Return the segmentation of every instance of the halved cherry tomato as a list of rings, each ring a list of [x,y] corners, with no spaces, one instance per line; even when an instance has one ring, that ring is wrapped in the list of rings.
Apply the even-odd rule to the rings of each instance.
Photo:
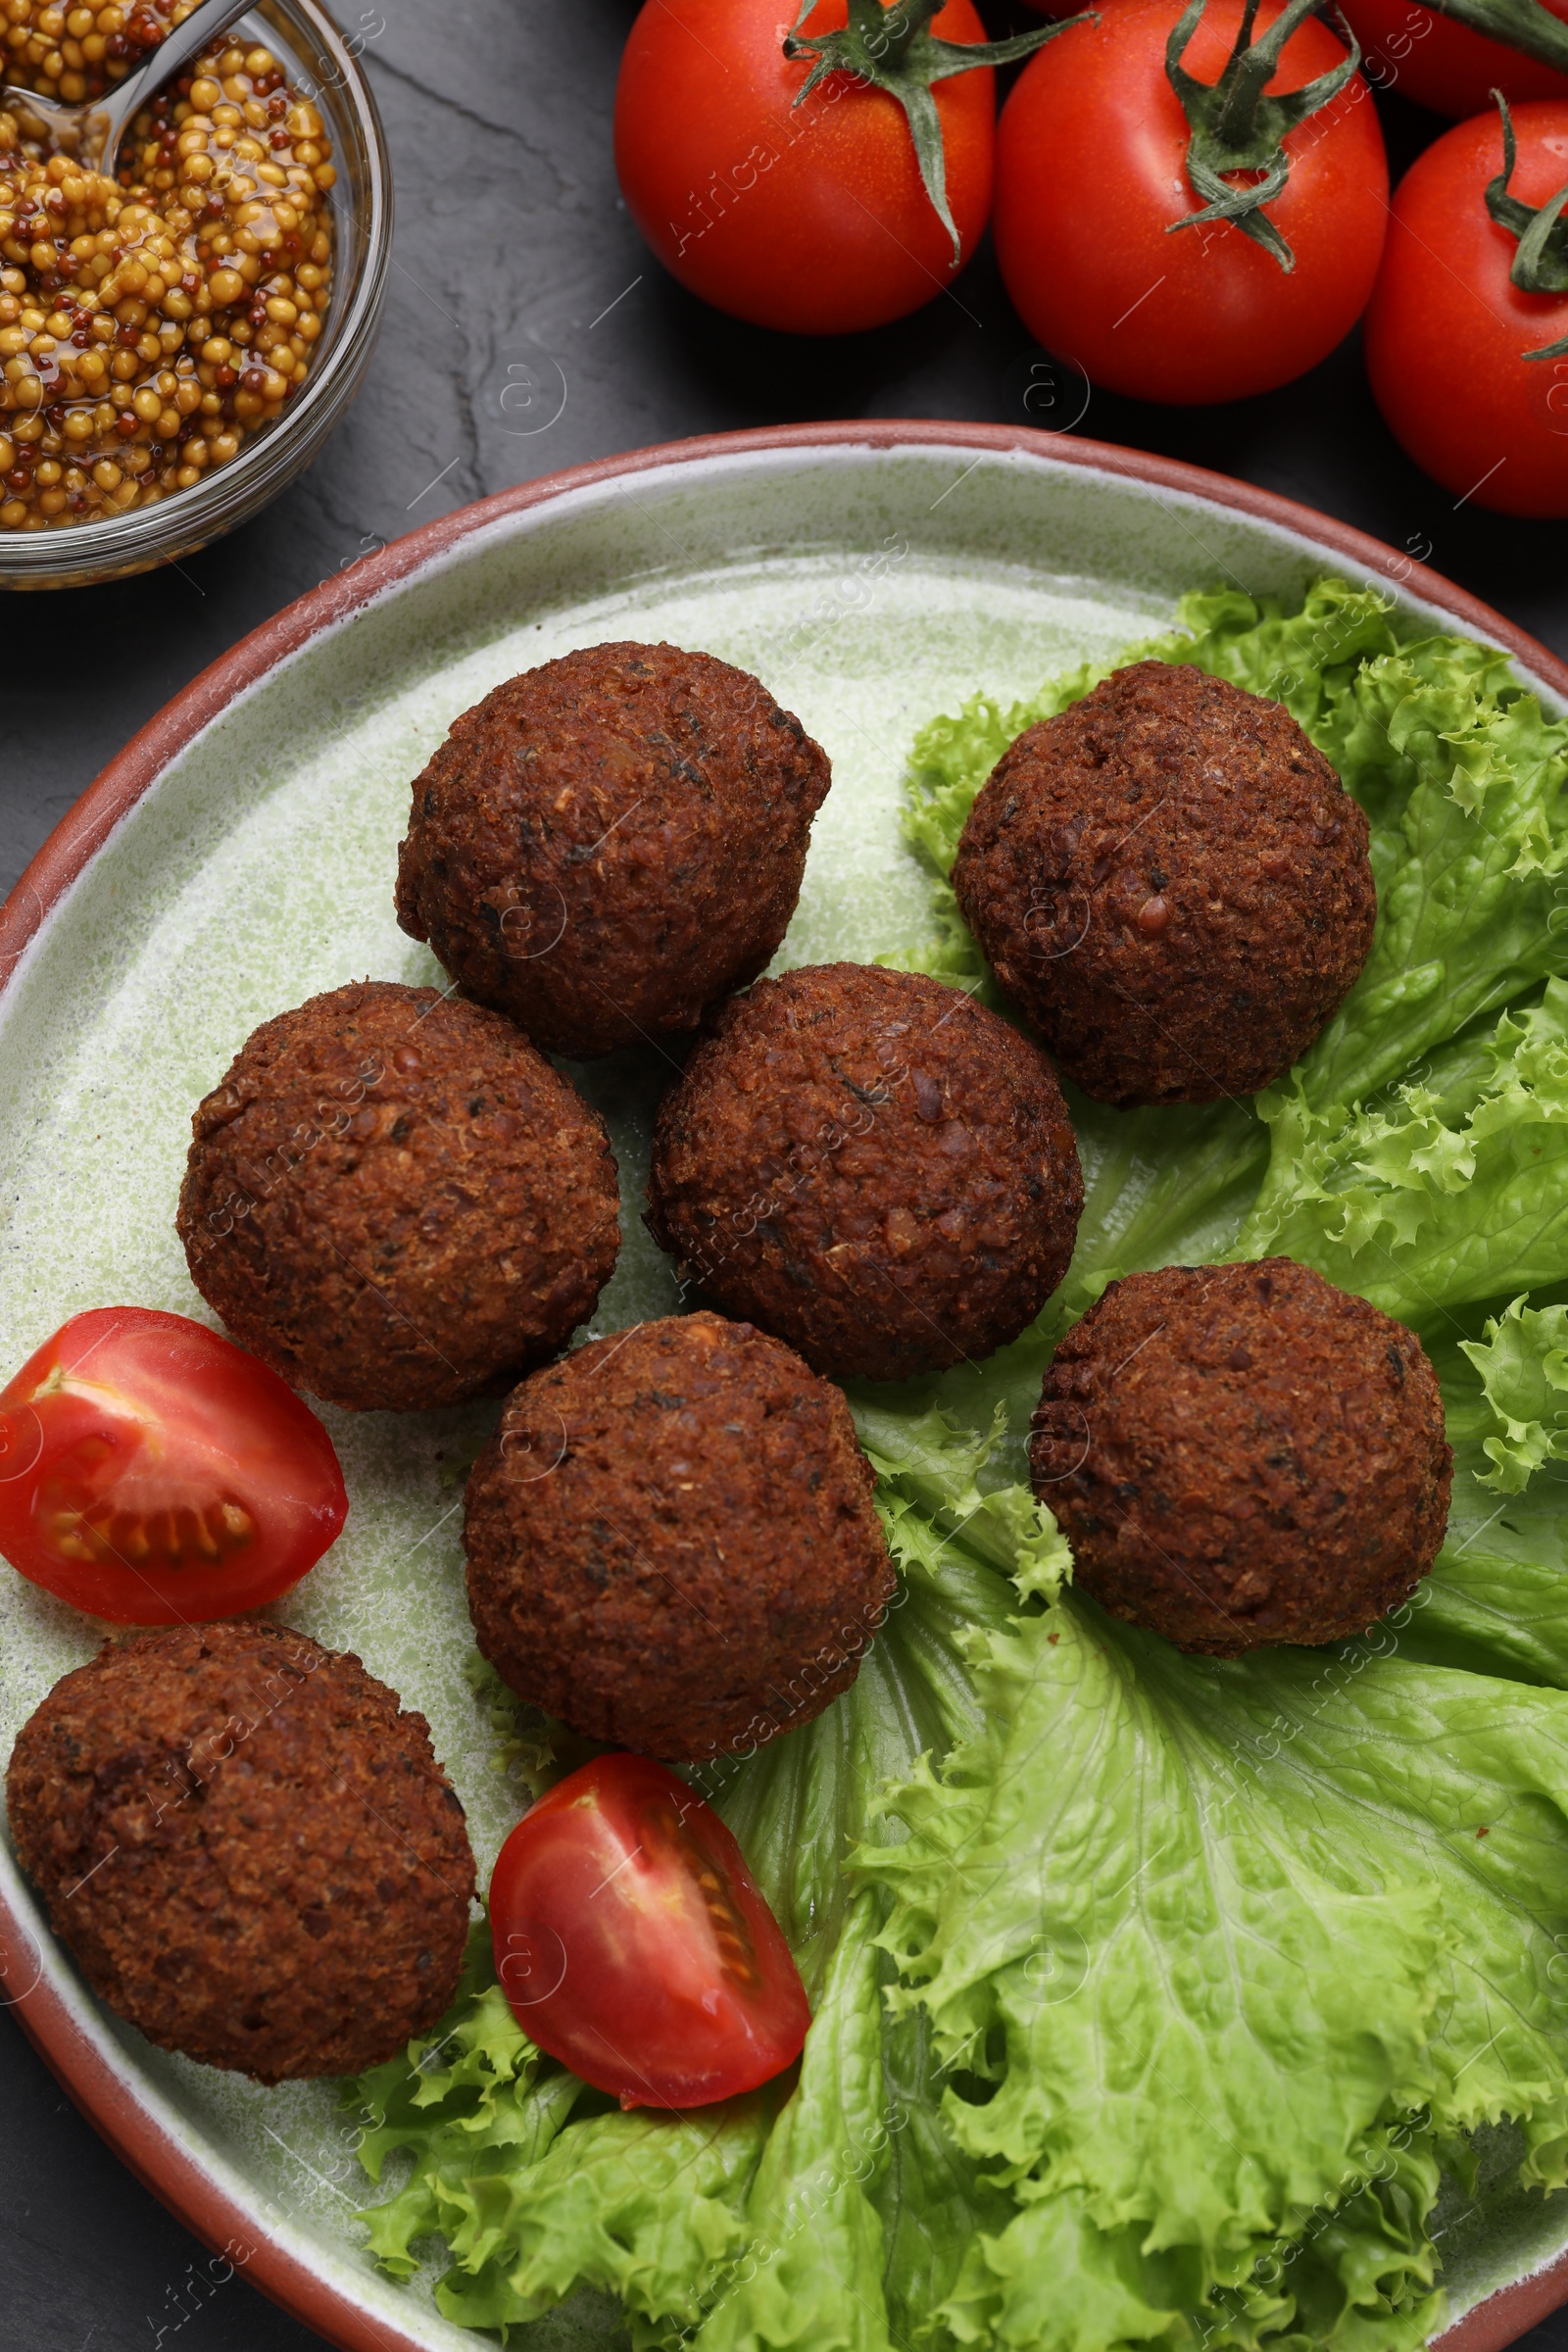
[[[297,1582],[333,1543],[347,1517],[347,1495],[332,1442],[317,1417],[268,1367],[224,1338],[179,1315],[135,1307],[109,1307],[74,1315],[37,1350],[0,1395],[0,1553],[24,1576],[73,1605],[118,1624],[159,1625],[233,1615],[271,1599]]]
[[[593,1760],[547,1791],[510,1835],[498,1858],[489,1894],[497,1976],[529,2037],[591,2084],[619,2096],[622,2106],[688,2108],[717,2101],[769,2081],[799,2056],[810,2019],[805,1991],[780,1929],[722,1821],[686,1784],[658,1763],[630,1753],[611,1753]]]

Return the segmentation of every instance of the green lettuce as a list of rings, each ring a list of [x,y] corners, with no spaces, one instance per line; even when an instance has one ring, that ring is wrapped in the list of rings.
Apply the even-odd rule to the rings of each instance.
[[[1480,1317],[1478,1337],[1467,1337],[1461,1325],[1426,1339],[1442,1382],[1455,1469],[1446,1541],[1431,1575],[1406,1603],[1399,1637],[1401,1656],[1568,1690],[1568,1472],[1553,1467],[1549,1453],[1526,1476],[1530,1457],[1540,1448],[1528,1423],[1544,1415],[1543,1428],[1549,1432],[1552,1388],[1544,1366],[1552,1354],[1560,1309],[1521,1307],[1517,1301],[1500,1316]],[[1525,1445],[1513,1434],[1525,1416]]]
[[[1480,1475],[1480,1483],[1511,1495],[1519,1494],[1545,1462],[1568,1460],[1568,1306],[1558,1303],[1531,1309],[1523,1295],[1513,1299],[1501,1317],[1488,1319],[1483,1340],[1459,1342],[1460,1349],[1480,1375],[1485,1408],[1494,1427],[1480,1442],[1493,1469]]]
[[[945,2063],[977,2078],[943,2104],[952,2139],[1012,2187],[1021,2211],[999,2238],[978,2238],[946,2319],[975,2339],[1061,2348],[1192,2338],[1198,2316],[1272,2273],[1306,2280],[1280,2258],[1322,2212],[1359,2240],[1336,2328],[1369,2317],[1390,2321],[1379,2341],[1417,2341],[1432,2323],[1433,2249],[1419,2227],[1437,2194],[1437,2147],[1446,2134],[1509,2114],[1525,2128],[1528,2178],[1560,2181],[1568,2102],[1556,1928],[1568,1899],[1568,1696],[1404,1663],[1394,1628],[1332,1655],[1280,1649],[1226,1663],[1191,1659],[1073,1599],[973,1643],[984,1725],[937,1770],[926,1764],[883,1796],[910,1836],[860,1854],[861,1869],[895,1898],[884,1937],[906,1979],[894,2003],[923,2005]],[[1345,2212],[1347,2178],[1362,2202],[1399,2170],[1391,2142],[1399,2135],[1425,2187],[1390,2217]]]
[[[1552,980],[1539,1003],[1502,1015],[1490,1035],[1469,1039],[1434,1057],[1426,1074],[1399,1084],[1386,1100],[1325,1113],[1310,1108],[1299,1072],[1259,1104],[1274,1139],[1268,1177],[1235,1246],[1239,1256],[1278,1252],[1300,1259],[1402,1320],[1420,1325],[1522,1284],[1529,1291],[1568,1277],[1568,986]]]

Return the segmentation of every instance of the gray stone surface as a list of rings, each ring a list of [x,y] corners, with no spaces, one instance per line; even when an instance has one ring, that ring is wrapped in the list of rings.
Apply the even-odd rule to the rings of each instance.
[[[616,59],[633,8],[620,0],[383,0],[386,27],[366,52],[394,148],[399,223],[391,292],[374,368],[356,410],[313,470],[261,518],[181,568],[110,588],[10,599],[0,611],[0,887],[4,889],[120,744],[188,679],[276,609],[382,541],[483,494],[588,458],[692,433],[786,419],[916,415],[1053,423],[1023,407],[1035,354],[984,254],[956,289],[915,318],[855,341],[798,345],[709,315],[658,272],[618,203],[609,134]],[[8,2016],[0,2024],[0,2346],[16,2352],[142,2352],[160,2341],[192,2352],[304,2352],[317,2340],[236,2280],[205,2299],[192,2285],[203,2252],[119,2166],[63,2096]],[[1075,429],[1242,474],[1411,549],[1568,655],[1568,590],[1560,525],[1513,523],[1460,507],[1406,464],[1377,418],[1350,346],[1298,385],[1236,408],[1183,414],[1096,395]],[[1391,108],[1386,118],[1396,163],[1432,135],[1431,121]],[[1568,2352],[1568,2323],[1557,2319],[1528,2339],[1543,2352]],[[531,383],[535,406],[502,410],[502,392]]]

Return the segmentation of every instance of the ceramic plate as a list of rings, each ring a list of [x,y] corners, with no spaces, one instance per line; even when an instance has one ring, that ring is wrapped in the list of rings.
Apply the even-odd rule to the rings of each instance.
[[[192,1108],[260,1019],[358,976],[428,982],[438,969],[394,924],[391,888],[414,777],[459,712],[503,678],[571,649],[625,636],[703,648],[757,672],[830,752],[835,769],[781,963],[872,956],[924,930],[925,887],[897,831],[902,766],[915,725],[981,687],[1005,700],[1164,624],[1182,592],[1225,582],[1292,595],[1328,567],[1382,586],[1405,608],[1502,644],[1554,710],[1568,704],[1568,669],[1481,605],[1375,542],[1240,484],[1126,452],[999,428],[883,423],[779,430],[683,444],[577,469],[463,511],[366,560],[261,629],[159,714],[76,806],[0,913],[0,1323],[7,1371],[75,1309],[124,1300],[202,1316],[172,1225]],[[351,2213],[369,2196],[329,2084],[265,2090],[159,2051],[98,2008],[47,1930],[8,1852],[0,1852],[4,1992],[64,2083],[140,2177],[226,2260],[341,2347],[453,2352],[477,2340],[437,2316],[426,2278],[398,2288],[372,2272]],[[329,1646],[351,1648],[423,1713],[467,1807],[482,1877],[521,1805],[492,1763],[493,1737],[459,1668],[470,1645],[462,1587],[461,1486],[455,1466],[487,1417],[477,1409],[405,1418],[325,1411],[353,1497],[347,1533],[282,1611]],[[1465,2352],[1492,2352],[1568,2294],[1568,2200],[1537,2198],[1491,2210],[1444,2242]],[[583,1082],[609,1117],[628,1200],[622,1259],[592,1325],[600,1333],[672,1308],[674,1281],[638,1221],[652,1107],[666,1072],[657,1056],[622,1055],[590,1068]],[[9,1573],[0,1577],[0,1755],[55,1679],[96,1646],[85,1622]],[[582,2301],[536,2331],[559,2352],[614,2338],[612,2307]]]

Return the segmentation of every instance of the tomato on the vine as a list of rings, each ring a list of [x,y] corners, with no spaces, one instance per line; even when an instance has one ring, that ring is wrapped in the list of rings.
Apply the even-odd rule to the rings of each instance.
[[[1421,105],[1450,117],[1465,118],[1487,109],[1492,89],[1500,88],[1509,101],[1558,97],[1568,99],[1568,74],[1412,0],[1345,0],[1343,13],[1366,50],[1368,77],[1380,88],[1393,88]],[[1553,17],[1568,23],[1568,0],[1541,0]]]
[[[548,1790],[513,1830],[498,1858],[490,1889],[491,1928],[499,1982],[530,2038],[588,2082],[619,2097],[623,2106],[691,2107],[714,2102],[772,2080],[800,2054],[810,2019],[805,1991],[782,1934],[726,1826],[690,1787],[659,1763],[627,1752],[597,1757]]]
[[[1107,389],[1175,405],[1224,401],[1268,390],[1311,368],[1350,331],[1372,289],[1385,235],[1388,178],[1384,144],[1370,96],[1360,74],[1282,139],[1289,178],[1260,214],[1290,248],[1291,268],[1229,220],[1177,226],[1203,206],[1188,175],[1189,120],[1166,73],[1166,45],[1181,13],[1180,0],[1104,0],[1099,23],[1073,25],[1028,65],[1006,102],[1000,124],[995,232],[999,262],[1014,306],[1038,342]],[[1347,65],[1347,51],[1324,24],[1308,19],[1290,35],[1266,90],[1279,97]],[[1210,0],[1185,50],[1185,68],[1208,85],[1218,81],[1242,24],[1242,0]],[[1278,0],[1264,0],[1256,21],[1261,35],[1282,12]],[[1250,175],[1232,172],[1225,185],[1240,188]]]
[[[1506,169],[1504,125],[1494,112],[1450,128],[1416,160],[1395,196],[1387,252],[1364,325],[1365,358],[1374,395],[1390,427],[1415,463],[1462,501],[1507,514],[1568,516],[1568,259],[1556,230],[1558,291],[1531,291],[1513,281],[1520,237],[1490,213],[1487,194]],[[1523,210],[1540,211],[1568,181],[1568,100],[1522,105],[1512,116],[1518,155],[1506,192]]]
[[[259,1606],[293,1586],[337,1538],[347,1514],[347,1496],[332,1442],[315,1415],[270,1368],[220,1335],[177,1314],[117,1306],[75,1314],[37,1350],[0,1394],[0,1552],[22,1575],[74,1606],[115,1623],[153,1626],[228,1616]]]
[[[932,87],[945,155],[947,195],[959,247],[957,255],[922,180],[908,119],[895,96],[835,71],[797,105],[812,64],[784,54],[780,0],[648,0],[631,28],[621,65],[614,109],[615,167],[631,217],[660,261],[687,288],[724,312],[764,326],[819,336],[867,328],[903,316],[941,293],[980,240],[991,204],[995,147],[994,73],[987,67],[938,79]],[[971,0],[947,0],[928,29],[944,42],[984,43],[985,29]],[[849,23],[848,0],[820,0],[801,30],[808,37],[840,30]]]

